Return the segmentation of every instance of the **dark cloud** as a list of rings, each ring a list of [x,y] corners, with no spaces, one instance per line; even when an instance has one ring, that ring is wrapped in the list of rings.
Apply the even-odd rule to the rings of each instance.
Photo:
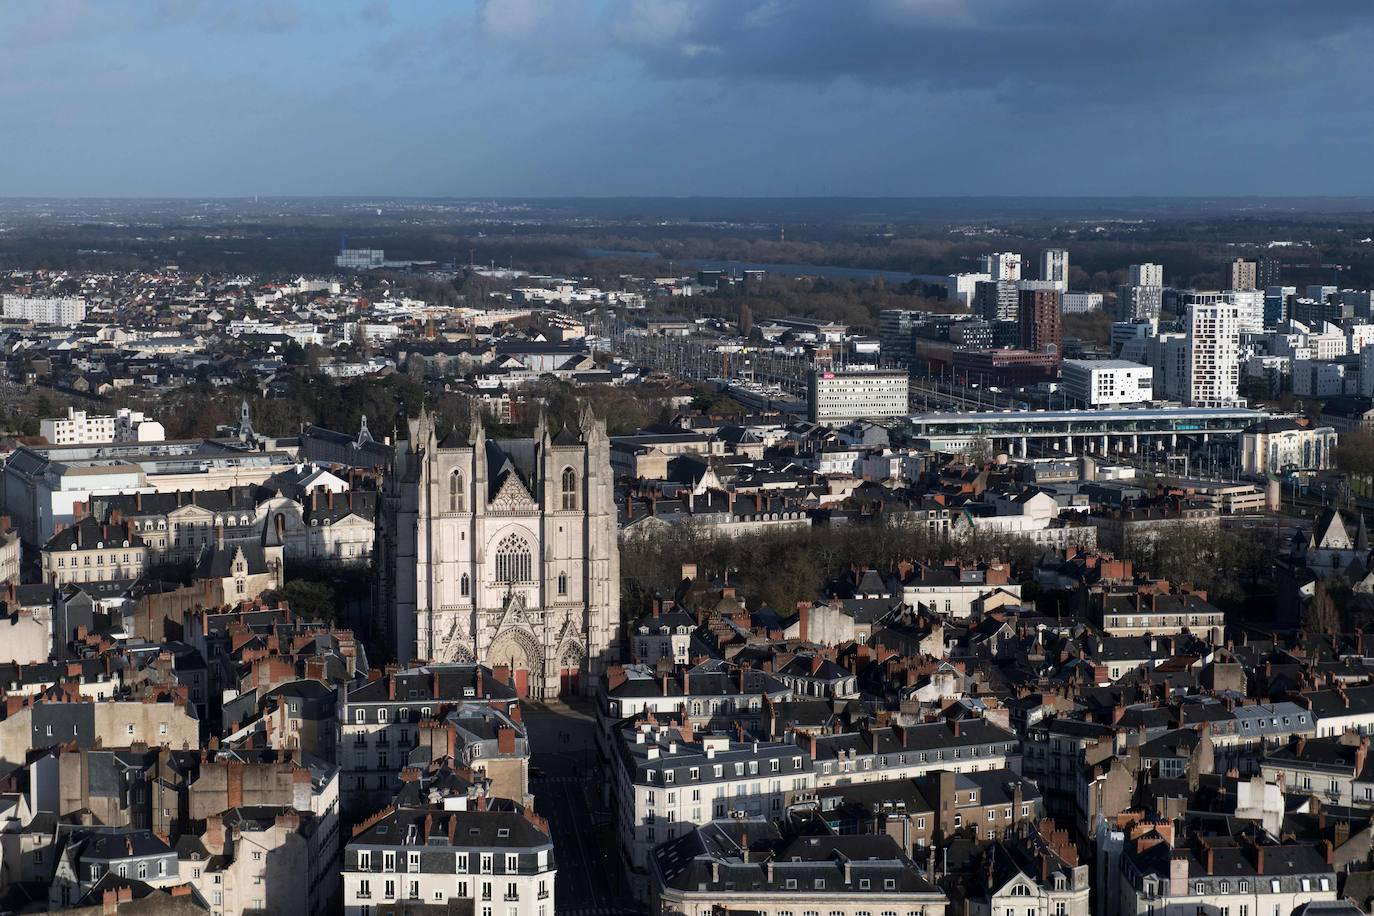
[[[1187,86],[1201,92],[1269,89],[1292,80],[1320,78],[1350,67],[1369,69],[1365,49],[1374,31],[1374,5],[1365,0],[1249,0],[1230,2],[1203,0],[845,0],[618,0],[602,10],[606,35],[650,73],[661,77],[804,83],[851,79],[872,84],[926,87],[944,91],[987,90],[1132,98]],[[511,0],[528,8],[533,0]]]

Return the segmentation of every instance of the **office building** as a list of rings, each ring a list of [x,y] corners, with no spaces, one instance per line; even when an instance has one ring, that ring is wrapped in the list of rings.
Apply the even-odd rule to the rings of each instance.
[[[356,270],[363,270],[379,268],[384,265],[384,249],[342,249],[335,259],[335,266],[341,269]]]
[[[83,299],[75,297],[27,297],[6,294],[0,297],[0,310],[5,318],[27,321],[42,325],[52,325],[73,326],[83,321],[86,315],[86,304]]]
[[[990,279],[994,281],[1019,281],[1022,277],[1022,261],[1020,253],[1008,252],[999,252],[980,256],[980,271],[989,275]]]
[[[1102,311],[1104,300],[1103,294],[1094,292],[1064,292],[1062,296],[1063,310],[1065,314],[1078,314]]]
[[[1348,307],[1353,317],[1366,319],[1374,317],[1374,290],[1341,290],[1335,295],[1341,300],[1343,307]]]
[[[1110,331],[1110,348],[1113,355],[1119,355],[1123,347],[1128,341],[1153,337],[1157,332],[1158,322],[1154,319],[1137,319],[1133,320],[1113,322]]]
[[[1062,379],[1065,392],[1076,404],[1093,408],[1147,403],[1153,396],[1153,371],[1151,367],[1123,360],[1065,360],[1062,364]]]
[[[1053,355],[1017,349],[993,349],[989,350],[954,350],[952,361],[952,371],[955,378],[964,383],[1000,387],[1016,387],[1048,381],[1054,378],[1057,360]]]
[[[808,387],[809,419],[814,422],[827,423],[907,415],[909,411],[909,376],[905,370],[869,369],[855,367],[830,371],[817,370],[811,374]]]
[[[905,309],[884,309],[879,313],[878,340],[882,356],[905,364],[911,361],[915,328],[926,315],[922,312]]]
[[[1194,293],[1186,315],[1186,327],[1188,359],[1185,383],[1185,404],[1196,407],[1226,407],[1239,405],[1239,339],[1241,328],[1241,307],[1217,293]]]
[[[1264,289],[1264,323],[1266,327],[1275,327],[1289,317],[1289,300],[1296,296],[1297,291],[1295,286],[1268,285]]]
[[[1068,291],[1069,265],[1068,253],[1066,249],[1055,248],[1042,251],[1040,257],[1040,280],[1053,284],[1061,292]]]
[[[946,299],[960,302],[965,308],[972,305],[977,284],[992,280],[988,273],[974,272],[948,275]]]
[[[989,320],[1016,320],[1019,297],[1018,283],[1012,281],[981,281],[976,284],[972,307],[975,314]]]
[[[1061,294],[1057,290],[1025,289],[1019,291],[1018,326],[1020,348],[1033,352],[1059,354],[1062,348]]]
[[[1253,290],[1257,288],[1257,265],[1255,261],[1237,258],[1229,265],[1228,272],[1229,283],[1227,289],[1232,290]]]

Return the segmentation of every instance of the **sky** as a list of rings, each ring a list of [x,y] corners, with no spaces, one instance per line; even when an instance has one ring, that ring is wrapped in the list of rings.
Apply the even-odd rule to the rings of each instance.
[[[537,196],[1374,195],[1374,53],[1374,3],[1364,0],[252,0],[0,0],[0,196],[239,196],[254,195]]]

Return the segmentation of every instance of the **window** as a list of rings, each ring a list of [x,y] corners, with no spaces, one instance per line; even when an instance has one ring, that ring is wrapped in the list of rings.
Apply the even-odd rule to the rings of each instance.
[[[368,872],[371,868],[371,851],[359,851],[357,857],[357,869]]]
[[[465,512],[465,483],[461,471],[455,469],[450,476],[449,491],[449,512]]]
[[[570,467],[564,469],[561,481],[561,506],[563,510],[574,510],[578,508],[577,495],[577,479],[575,471]]]
[[[496,581],[503,583],[522,583],[532,580],[532,565],[530,549],[527,542],[519,534],[511,533],[501,540],[496,551]]]
[[[465,572],[460,578],[460,596],[465,598],[470,596],[470,576]]]
[[[568,577],[566,572],[560,572],[557,582],[557,592],[559,596],[566,596],[568,593]]]

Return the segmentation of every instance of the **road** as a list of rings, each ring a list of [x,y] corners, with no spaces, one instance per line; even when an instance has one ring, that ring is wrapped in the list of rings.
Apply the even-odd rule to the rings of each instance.
[[[536,812],[548,820],[553,838],[558,867],[555,883],[555,913],[559,916],[627,916],[645,911],[624,893],[618,860],[603,839],[610,814],[591,800],[599,797],[600,779],[593,736],[594,720],[585,708],[560,704],[526,703],[523,714],[531,747],[531,767],[539,775],[531,780]]]

